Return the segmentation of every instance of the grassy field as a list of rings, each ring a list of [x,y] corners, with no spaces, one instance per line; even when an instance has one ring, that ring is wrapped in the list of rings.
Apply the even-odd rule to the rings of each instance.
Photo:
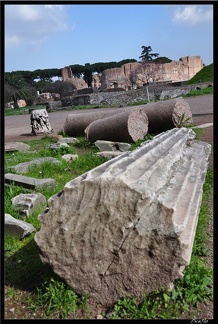
[[[37,247],[32,234],[22,239],[5,233],[5,271],[6,301],[6,306],[10,307],[12,300],[16,306],[16,318],[30,318],[31,314],[36,314],[37,318],[44,319],[64,319],[93,318],[89,303],[88,296],[79,296],[44,264],[40,260]],[[212,191],[213,177],[212,169],[208,169],[204,187],[203,198],[193,250],[191,263],[185,270],[184,277],[176,282],[173,289],[156,291],[145,297],[143,303],[138,305],[134,297],[118,300],[112,309],[101,310],[101,315],[104,319],[108,312],[112,313],[112,319],[155,319],[159,318],[170,319],[184,318],[187,312],[195,314],[199,302],[212,300],[213,296],[212,286],[213,278],[213,270],[206,265],[207,247],[207,227],[209,216],[208,202]],[[52,190],[43,189],[39,191],[48,199],[57,192],[61,191],[67,182],[106,161],[107,160],[93,155],[97,150],[94,144],[89,143],[82,137],[78,138],[80,142],[71,144],[69,148],[64,148],[60,150],[52,150],[46,146],[55,142],[51,137],[47,136],[38,140],[28,141],[30,152],[5,152],[5,172],[14,172],[13,165],[31,160],[38,157],[53,156],[62,162],[56,165],[47,162],[40,166],[31,167],[25,175],[37,178],[54,178],[57,182],[57,187]],[[15,218],[20,219],[19,213],[12,208],[11,199],[18,194],[30,192],[20,187],[8,185],[5,189],[5,213],[11,214]],[[40,228],[38,214],[45,210],[45,205],[43,209],[37,210],[27,219],[38,231]],[[78,154],[78,160],[69,163],[60,158],[65,153]],[[28,287],[22,299],[22,303],[18,304],[21,287]],[[200,137],[202,129],[196,129],[196,137]],[[130,148],[135,149],[141,142],[139,141]],[[144,140],[151,139],[152,135],[148,135]],[[21,309],[25,305],[25,312]]]
[[[89,297],[85,295],[79,296],[46,265],[41,262],[38,249],[34,239],[34,233],[22,239],[18,237],[5,233],[4,242],[4,272],[5,294],[5,319],[94,319],[92,307],[89,303]],[[213,270],[207,263],[209,234],[210,206],[210,199],[213,189],[213,172],[209,166],[203,188],[203,195],[192,253],[191,262],[185,269],[183,278],[176,281],[173,289],[161,289],[145,296],[142,303],[138,304],[134,296],[117,301],[110,309],[98,309],[99,318],[124,319],[175,319],[196,318],[200,311],[199,306],[201,302],[208,303],[213,300]],[[47,146],[57,141],[48,136],[39,139],[25,142],[30,145],[30,152],[5,152],[5,173],[9,172],[14,173],[13,166],[19,163],[29,161],[38,157],[53,156],[61,162],[56,165],[48,163],[30,168],[26,176],[34,177],[39,179],[51,177],[57,181],[57,186],[54,190],[43,189],[39,191],[48,199],[57,192],[61,191],[67,182],[107,161],[92,154],[98,151],[94,145],[86,141],[84,137],[78,137],[79,143],[69,144],[69,148],[64,148],[60,150],[52,150]],[[5,213],[11,214],[15,218],[20,219],[19,213],[12,208],[11,199],[21,193],[29,193],[29,191],[17,186],[5,186],[4,195]],[[28,222],[32,224],[38,232],[41,226],[37,216],[46,209],[43,206],[28,217]],[[24,113],[28,113],[28,109],[34,107],[5,110],[5,115]],[[60,157],[65,153],[78,154],[77,161],[67,162]],[[195,129],[196,139],[200,139],[203,129]],[[130,149],[135,149],[141,142],[132,145]],[[143,140],[152,139],[152,135],[147,135]],[[213,87],[204,90],[213,92]],[[202,90],[198,95],[205,94]],[[207,78],[209,72],[205,71]],[[188,95],[196,95],[195,92]],[[204,79],[202,74],[199,78]]]

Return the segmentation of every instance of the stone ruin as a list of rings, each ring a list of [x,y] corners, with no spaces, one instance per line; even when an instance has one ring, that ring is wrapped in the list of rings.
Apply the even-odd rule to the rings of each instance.
[[[124,88],[125,90],[129,90],[133,88],[140,88],[149,81],[149,83],[172,82],[172,83],[177,82],[190,80],[193,76],[203,68],[203,64],[202,60],[200,56],[187,56],[179,59],[179,61],[173,61],[169,63],[160,64],[150,63],[144,66],[143,63],[139,62],[126,63],[119,68],[108,69],[102,72],[101,77],[101,89],[105,90],[109,88]],[[95,77],[94,81],[98,79]],[[150,76],[148,81],[148,75]]]
[[[169,287],[176,279],[182,277],[184,269],[190,262],[202,196],[202,189],[208,165],[208,160],[211,150],[211,145],[195,139],[195,133],[189,128],[182,127],[169,130],[159,134],[131,152],[127,151],[95,168],[66,183],[62,191],[51,197],[48,201],[49,208],[38,216],[42,226],[35,236],[35,240],[38,245],[42,262],[49,264],[57,274],[69,284],[76,293],[81,294],[87,293],[91,302],[107,306],[111,305],[119,299],[128,296],[135,296],[139,303],[143,300],[144,294],[165,287]]]
[[[180,127],[182,118],[184,122],[183,126],[189,126],[192,122],[192,114],[188,103],[181,97],[165,101],[153,102],[135,107],[127,107],[104,111],[88,112],[77,114],[69,114],[67,117],[63,126],[63,132],[65,135],[72,136],[84,135],[88,141],[93,142],[99,140],[118,141],[135,142],[138,140],[142,140],[148,134],[152,135],[157,134],[175,127]]]
[[[52,131],[52,130],[48,117],[48,113],[46,109],[39,109],[37,110],[31,110],[30,116],[31,128],[32,129],[31,133],[35,135],[39,134],[40,133],[51,133]]]
[[[92,80],[92,88],[101,90],[105,91],[109,89],[123,88],[125,90],[129,90],[134,88],[141,87],[148,82],[147,77],[148,74],[152,76],[149,82],[177,82],[190,80],[193,76],[203,68],[203,64],[202,60],[200,56],[186,56],[179,59],[179,61],[174,61],[167,63],[162,64],[158,63],[158,68],[156,63],[150,63],[146,66],[141,63],[143,62],[135,62],[127,63],[117,68],[106,69],[101,73],[93,75]],[[61,69],[63,81],[68,81],[72,82],[77,89],[88,88],[88,86],[83,79],[77,78],[73,76],[71,68],[69,66]]]
[[[81,78],[77,78],[73,76],[71,68],[68,66],[65,67],[61,69],[61,73],[63,81],[67,81],[73,84],[75,88],[75,89],[79,89],[88,88],[88,84]]]

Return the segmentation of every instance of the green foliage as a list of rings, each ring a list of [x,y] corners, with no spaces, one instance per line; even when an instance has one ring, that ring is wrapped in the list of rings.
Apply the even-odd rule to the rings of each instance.
[[[27,83],[24,78],[20,75],[16,74],[11,74],[5,73],[4,93],[4,102],[7,103],[11,101],[15,102],[14,103],[14,108],[18,108],[17,101],[17,100],[22,99],[27,99],[31,97],[31,92],[29,87]]]
[[[153,60],[155,62],[159,62],[157,63],[163,64],[172,62],[172,60],[166,57],[159,57]]]
[[[74,293],[72,289],[66,285],[63,281],[59,280],[55,280],[53,277],[49,280],[44,282],[43,287],[37,288],[37,292],[35,296],[31,296],[28,300],[31,310],[35,311],[39,308],[41,308],[46,316],[52,316],[56,315],[60,319],[66,319],[69,314],[75,312],[76,308],[76,304],[78,300],[78,296]]]
[[[154,135],[148,134],[142,139],[144,140],[139,140],[134,143],[132,143],[130,149],[128,150],[132,151],[141,145],[145,142],[153,139]]]
[[[200,95],[213,94],[213,88],[214,87],[210,86],[209,87],[202,89],[191,90],[188,94],[182,96],[185,97],[198,96]]]
[[[206,234],[204,229],[206,228],[208,220],[208,216],[210,212],[208,204],[208,197],[210,197],[210,193],[212,192],[213,186],[213,173],[210,167],[208,169],[203,187],[203,194],[201,208],[199,213],[199,217],[200,221],[198,222],[197,229],[193,246],[192,253],[197,256],[202,257],[207,255],[208,253],[208,249],[207,244],[209,240],[208,236]]]
[[[161,289],[144,296],[143,301],[139,304],[134,296],[129,296],[117,301],[113,306],[112,319],[180,319],[182,313],[197,307],[198,302],[212,300],[213,270],[206,265],[204,258],[207,253],[207,244],[208,240],[206,228],[208,223],[209,215],[208,201],[213,187],[213,174],[212,169],[208,168],[203,189],[202,201],[190,264],[185,268],[184,276],[176,281],[173,289]],[[5,233],[5,284],[10,287],[9,291],[10,295],[16,294],[16,288],[24,285],[30,289],[27,300],[28,307],[34,312],[40,310],[42,318],[68,319],[73,317],[78,308],[85,311],[88,307],[88,295],[78,297],[73,290],[55,275],[50,267],[41,262],[37,245],[34,240],[34,233],[23,239]],[[40,189],[41,193],[48,199],[53,195],[61,191],[67,182],[101,164],[107,160],[92,154],[97,148],[82,136],[78,138],[79,142],[73,143],[70,147],[71,153],[80,150],[85,150],[85,154],[79,156],[75,161],[67,162],[61,158],[62,151],[53,151],[54,156],[60,160],[60,164],[47,163],[31,167],[26,175],[41,178],[53,177],[58,183],[56,189]],[[45,147],[56,140],[46,136],[39,139],[27,142],[34,153],[20,152],[5,152],[5,164],[6,170],[18,163],[31,160],[36,157],[51,156],[52,150]],[[5,204],[5,212],[11,214],[14,218],[19,218],[18,213],[12,209],[11,199],[18,194],[30,192],[21,187],[15,186],[6,186],[4,198]],[[27,220],[39,231],[40,223],[38,219],[38,210]],[[131,151],[146,141],[152,139],[153,135],[147,134],[144,139],[131,145]]]
[[[6,108],[5,109],[4,115],[7,116],[19,115],[28,114],[29,116],[29,109],[46,109],[46,106],[44,105],[36,105],[30,106],[28,105],[24,107],[16,108],[12,109]]]
[[[144,62],[149,61],[153,61],[153,57],[156,58],[160,55],[157,53],[152,53],[151,54],[152,50],[151,46],[141,46],[142,50],[141,55],[139,58]]]
[[[184,276],[178,280],[174,293],[174,298],[181,300],[183,304],[183,308],[185,309],[191,306],[196,307],[198,302],[208,300],[212,300],[213,295],[212,292],[212,286],[213,280],[212,269],[206,266],[204,262],[200,258],[193,255],[192,257],[192,261],[191,265],[187,266],[185,270]]]
[[[214,67],[213,69],[213,64],[209,64],[211,65],[204,66],[203,69],[202,69],[193,76],[190,80],[185,82],[185,84],[194,84],[199,83],[199,84],[203,82],[212,82],[214,78],[213,73]]]
[[[86,140],[87,139],[83,136],[79,136],[81,137],[77,137],[78,141],[78,142],[75,143],[74,146],[80,148],[96,149],[96,148],[95,144],[92,143]]]
[[[178,128],[185,127],[191,127],[191,122],[190,124],[191,118],[192,117],[187,117],[186,119],[185,114],[184,112],[181,116],[178,116],[178,120],[176,122]]]

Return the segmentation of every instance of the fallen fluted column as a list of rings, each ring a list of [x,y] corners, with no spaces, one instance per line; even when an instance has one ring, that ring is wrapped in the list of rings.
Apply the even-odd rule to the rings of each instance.
[[[50,264],[54,271],[70,285],[75,292],[82,295],[86,292],[92,302],[107,306],[111,305],[119,299],[128,296],[134,296],[138,302],[143,300],[144,294],[170,285],[175,279],[181,277],[183,269],[190,261],[202,197],[202,190],[208,165],[208,159],[211,149],[209,144],[195,140],[195,133],[189,128],[175,128],[155,136],[152,140],[144,142],[140,147],[131,152],[125,152],[80,176],[70,181],[64,186],[63,191],[56,194],[48,200],[49,209],[38,217],[42,226],[35,236],[35,240],[39,248],[41,260],[45,263]]]

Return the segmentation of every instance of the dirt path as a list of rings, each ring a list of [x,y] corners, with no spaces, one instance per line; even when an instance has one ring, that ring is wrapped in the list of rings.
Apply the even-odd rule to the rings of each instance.
[[[37,138],[42,135],[32,135],[31,132],[30,119],[30,115],[20,115],[16,116],[9,116],[5,117],[5,142],[22,141],[31,140]],[[194,125],[198,125],[213,122],[213,95],[204,95],[200,96],[192,97],[184,99],[188,102],[193,116]],[[62,130],[66,119],[69,114],[79,114],[94,111],[97,109],[88,109],[86,110],[78,110],[58,111],[49,113],[49,120],[51,125],[53,129],[53,135],[56,134]],[[116,110],[120,108],[98,108],[98,111],[104,110],[105,111],[112,110]]]

